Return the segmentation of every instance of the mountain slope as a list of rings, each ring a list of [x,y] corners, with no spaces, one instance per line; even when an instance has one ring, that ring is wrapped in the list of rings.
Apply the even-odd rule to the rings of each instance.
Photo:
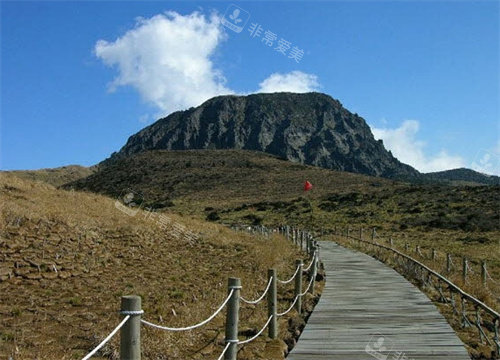
[[[491,175],[487,175],[470,169],[462,168],[456,169],[437,172],[428,173],[424,174],[423,178],[427,181],[434,182],[448,182],[454,184],[475,184],[496,185],[500,185],[500,177]]]
[[[240,149],[262,151],[296,162],[332,169],[385,177],[417,177],[420,173],[411,167],[398,161],[391,153],[384,148],[382,141],[376,141],[364,119],[344,108],[341,103],[327,95],[319,93],[296,94],[292,93],[276,93],[272,94],[256,94],[245,96],[218,96],[207,101],[198,107],[176,112],[145,128],[129,138],[125,146],[117,153],[112,154],[112,158],[126,156],[147,150],[161,149],[170,150],[203,149]]]
[[[259,152],[240,150],[200,150],[176,151],[154,150],[110,160],[103,164],[95,174],[65,185],[64,187],[96,192],[116,197],[128,189],[141,193],[147,206],[160,207],[170,206],[173,200],[177,206],[180,202],[190,203],[190,209],[196,203],[205,206],[239,205],[243,202],[267,201],[271,200],[280,201],[292,199],[304,194],[302,184],[306,179],[312,182],[315,188],[306,194],[311,197],[317,197],[333,191],[354,191],[366,187],[388,185],[394,181],[357,174],[336,171],[284,161],[274,156]]]
[[[138,294],[142,296],[146,319],[169,326],[183,326],[196,323],[208,317],[220,304],[227,294],[226,285],[228,276],[242,277],[243,295],[252,298],[265,287],[267,268],[276,267],[285,278],[293,274],[295,259],[303,256],[283,238],[261,239],[217,225],[168,213],[169,223],[157,224],[158,215],[141,210],[131,216],[119,210],[114,200],[99,195],[59,190],[47,184],[20,179],[10,174],[0,174],[0,359],[80,359],[101,341],[119,322],[117,311],[121,295]],[[224,317],[219,315],[202,331],[175,334],[144,328],[143,355],[145,359],[216,359],[224,347],[217,342],[222,341]],[[268,316],[264,310],[242,309],[242,328],[258,329]],[[248,344],[248,351],[238,357],[247,360],[266,358],[265,339]],[[97,355],[101,358],[117,358],[120,336],[116,336]],[[283,318],[280,325],[285,330],[288,319]]]
[[[28,180],[41,181],[55,186],[59,186],[72,181],[89,176],[96,171],[96,166],[86,167],[78,165],[69,165],[55,168],[48,168],[36,170],[22,170],[6,171],[3,173],[10,173],[18,177]]]

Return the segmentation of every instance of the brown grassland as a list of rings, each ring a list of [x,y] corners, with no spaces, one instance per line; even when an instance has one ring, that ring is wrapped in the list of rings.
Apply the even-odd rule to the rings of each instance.
[[[291,271],[291,262],[284,263],[282,259],[297,257],[296,253],[283,253],[267,243],[255,243],[245,234],[234,235],[219,224],[248,224],[273,226],[288,224],[327,234],[348,226],[354,230],[363,227],[367,237],[371,228],[376,227],[379,237],[393,238],[396,247],[402,250],[407,242],[411,254],[439,272],[445,271],[445,253],[451,253],[455,267],[448,276],[454,282],[498,311],[500,307],[500,186],[452,186],[432,184],[418,185],[301,165],[256,152],[228,150],[195,151],[151,151],[110,162],[88,177],[64,185],[64,189],[73,189],[77,192],[43,190],[59,200],[60,217],[78,216],[80,228],[74,223],[76,234],[93,234],[82,227],[98,233],[101,239],[117,239],[112,242],[101,240],[103,245],[109,246],[126,238],[134,246],[118,246],[113,250],[107,250],[110,265],[117,261],[129,261],[130,255],[119,257],[118,249],[131,249],[154,239],[149,249],[158,263],[152,269],[165,269],[158,257],[164,256],[173,265],[187,252],[196,259],[181,266],[205,266],[214,273],[204,279],[222,285],[207,301],[213,308],[222,300],[227,273],[222,273],[229,261],[221,254],[222,264],[214,263],[213,253],[205,249],[206,254],[173,240],[146,221],[133,226],[145,233],[140,237],[128,229],[142,217],[131,218],[117,211],[109,198],[79,192],[90,191],[114,198],[129,188],[144,194],[144,206],[163,211],[196,233],[207,233],[206,237],[201,236],[201,244],[210,243],[221,253],[220,237],[229,251],[235,254],[244,243],[245,255],[237,257],[241,264],[235,267],[245,283],[257,284],[249,290],[255,295],[263,286],[265,269],[274,263],[282,272]],[[13,204],[19,203],[19,216],[2,215],[10,228],[18,226],[21,232],[24,223],[33,225],[34,221],[19,220],[31,214],[47,219],[47,207],[51,210],[50,201],[42,203],[38,200],[40,190],[36,189],[19,199],[15,189],[8,192]],[[190,298],[175,299],[167,291],[165,304],[175,304],[176,317],[171,314],[171,305],[159,306],[165,313],[159,313],[167,324],[178,320],[181,325],[188,323],[190,314],[180,312],[191,308]],[[146,293],[144,281],[139,281],[141,288],[120,289],[120,280],[109,278],[116,292],[108,309],[116,309],[118,296],[125,292]],[[464,285],[461,279],[461,259],[464,255],[469,259],[473,273]],[[190,271],[190,282],[195,284],[192,291],[181,290],[190,297],[206,285]],[[481,285],[479,263],[486,261],[489,275],[486,288]],[[469,344],[470,353],[484,351],[468,336],[459,335]],[[73,256],[87,256],[88,249],[72,246]],[[312,181],[313,189],[305,194],[302,189],[303,180]],[[158,244],[168,243],[180,253],[173,255]],[[434,261],[429,259],[431,250],[435,248],[439,257]],[[88,210],[84,211],[71,197],[75,195]],[[165,277],[169,279],[170,271],[177,272],[176,280],[182,272],[174,266]],[[108,273],[121,272],[124,267],[116,265]],[[44,233],[57,235],[54,227],[47,227]],[[261,259],[255,256],[258,251],[269,252]],[[413,254],[418,244],[424,256]],[[113,321],[96,333],[104,334]],[[20,234],[8,232],[8,237],[21,238]],[[242,269],[253,269],[255,261],[259,267],[247,273]],[[94,202],[101,204],[95,208],[88,206]],[[192,319],[201,319],[208,311]],[[257,317],[261,324],[266,319]],[[447,317],[452,325],[455,319]],[[251,282],[252,276],[260,280]],[[147,295],[144,304],[150,303]],[[151,232],[158,234],[151,239]],[[17,319],[11,315],[11,322]]]
[[[209,316],[227,296],[227,277],[240,277],[243,285],[242,294],[248,298],[255,298],[265,288],[267,268],[276,267],[282,279],[293,274],[294,259],[305,257],[281,236],[258,238],[245,233],[235,232],[221,225],[168,213],[170,224],[163,230],[151,217],[155,214],[142,210],[132,217],[116,209],[114,200],[100,195],[55,189],[52,185],[20,179],[10,174],[0,174],[0,194],[2,203],[0,225],[0,359],[79,359],[100,342],[119,322],[118,314],[120,295],[141,294],[146,319],[168,326],[184,326],[196,323]],[[215,359],[222,350],[224,315],[218,315],[214,321],[200,329],[181,333],[171,333],[148,328],[143,329],[143,359]],[[264,337],[241,348],[240,359],[282,359],[287,344],[293,343],[292,334],[303,326],[303,321],[292,312],[280,320],[280,341],[268,342]],[[267,316],[265,302],[256,306],[243,306],[241,313],[241,328],[251,335],[265,323]],[[117,359],[118,336],[100,351],[101,358]],[[288,307],[293,289],[286,288],[279,292],[279,312]],[[317,299],[308,294],[306,305],[310,310]],[[176,231],[176,224],[186,227]]]

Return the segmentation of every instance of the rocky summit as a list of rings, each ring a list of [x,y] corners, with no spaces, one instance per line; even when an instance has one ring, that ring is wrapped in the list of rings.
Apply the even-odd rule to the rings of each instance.
[[[338,170],[392,178],[419,178],[419,172],[410,166],[402,163],[386,150],[381,140],[376,141],[370,129],[363,118],[345,109],[340,102],[325,94],[319,93],[273,93],[242,96],[219,96],[211,99],[199,106],[188,110],[175,112],[159,120],[130,137],[124,147],[117,153],[112,153],[111,160],[148,150],[162,149],[169,150],[208,149],[239,149],[260,151],[272,154],[291,161]]]

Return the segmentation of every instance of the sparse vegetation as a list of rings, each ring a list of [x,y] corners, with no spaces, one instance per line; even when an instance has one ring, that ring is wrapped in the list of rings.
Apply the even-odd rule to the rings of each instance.
[[[9,196],[9,208],[4,209],[2,217],[7,225],[4,237],[31,248],[43,259],[51,258],[53,242],[70,239],[61,243],[72,247],[63,254],[71,257],[73,265],[56,264],[59,280],[66,275],[78,292],[62,292],[66,299],[77,296],[81,297],[83,306],[71,307],[84,319],[91,319],[90,313],[106,317],[109,329],[116,319],[107,315],[116,308],[116,298],[125,293],[136,293],[144,296],[148,314],[169,324],[187,324],[191,318],[187,311],[191,305],[203,300],[205,306],[192,316],[193,321],[203,317],[222,297],[227,274],[223,270],[235,257],[242,261],[230,268],[247,284],[252,276],[262,275],[249,291],[255,295],[264,283],[263,270],[274,263],[283,271],[290,271],[291,264],[286,264],[282,259],[292,255],[281,254],[281,249],[266,243],[256,243],[244,234],[235,234],[215,223],[267,225],[289,224],[327,233],[337,228],[377,227],[377,233],[394,239],[395,246],[403,249],[406,242],[412,250],[418,244],[426,255],[433,247],[440,255],[439,266],[443,267],[443,254],[451,253],[456,260],[467,255],[476,271],[481,260],[486,260],[491,278],[500,281],[500,186],[450,186],[431,184],[416,185],[290,163],[262,153],[231,150],[201,151],[156,151],[141,153],[109,163],[98,172],[86,178],[67,184],[63,188],[98,192],[115,198],[129,187],[144,195],[144,205],[157,211],[169,211],[169,216],[185,225],[199,235],[199,241],[189,247],[151,225],[142,211],[136,217],[129,217],[114,209],[114,200],[93,194],[57,190],[42,184],[31,190],[27,184],[19,185],[11,176],[1,191]],[[187,354],[195,358],[196,346],[206,345],[200,352],[212,355],[219,347],[214,343],[222,335],[214,329],[186,338],[156,334],[147,341],[178,341],[180,348],[194,351],[181,353],[169,348],[173,357]],[[92,278],[104,274],[111,290],[106,292],[106,306],[101,299],[87,314],[84,310],[89,302],[80,285],[74,285],[74,277]],[[24,273],[23,267],[0,274],[5,279],[49,283],[53,261],[37,261],[43,273],[31,264],[29,273]],[[466,284],[465,289],[498,309],[500,302],[500,288],[491,281],[488,291]],[[148,263],[141,276],[122,276],[123,282],[109,276],[114,272],[119,274],[125,263],[137,268],[139,263]],[[240,352],[242,358],[257,359],[265,344],[261,342]],[[179,269],[196,269],[203,277],[189,276],[190,288],[182,284],[183,272]],[[247,326],[255,330],[266,319],[252,316]],[[39,305],[38,312],[50,313],[56,305],[49,301],[43,306]],[[157,269],[171,268],[159,283],[156,278]],[[85,290],[90,293],[104,290],[91,281]],[[313,183],[313,190],[303,193],[302,184],[306,179]],[[98,340],[86,339],[74,351],[79,351]],[[50,290],[59,295],[61,288],[45,285],[39,292]],[[210,294],[202,293],[207,284],[219,284]],[[1,330],[16,334],[10,317],[9,327]],[[69,321],[61,315],[53,315],[61,323]],[[105,334],[107,328],[102,326],[94,334]],[[450,276],[459,283],[461,274],[455,273]],[[166,284],[172,285],[160,294],[158,290]],[[98,255],[93,264],[89,251]],[[14,246],[12,251],[21,251],[25,247]],[[129,252],[125,255],[119,253],[124,247]],[[150,254],[144,262],[144,253]],[[113,358],[111,347],[108,357]],[[73,204],[69,212],[67,203]],[[7,247],[5,240],[0,246]]]
[[[10,173],[24,179],[29,180],[45,182],[54,186],[59,186],[69,182],[84,178],[92,174],[97,170],[97,166],[85,167],[77,165],[69,165],[56,168],[51,168],[35,170],[21,170],[9,171],[5,173]]]
[[[147,217],[149,213],[141,210],[133,217],[116,209],[114,200],[99,195],[59,190],[47,184],[23,180],[10,174],[0,174],[0,195],[2,199],[0,245],[1,252],[0,265],[0,353],[18,359],[65,359],[80,358],[101,341],[118,322],[119,296],[127,294],[142,295],[146,319],[174,327],[196,323],[210,315],[225,297],[228,276],[236,276],[242,278],[243,294],[250,298],[261,292],[265,285],[267,269],[275,266],[283,277],[292,275],[295,259],[302,256],[282,237],[260,239],[245,233],[235,232],[223,226],[168,213],[173,222],[183,225],[196,235],[195,241],[176,236],[171,225],[163,229]],[[143,330],[143,359],[171,358],[196,359],[217,357],[222,348],[224,316],[220,315],[203,329],[180,334],[163,332],[147,328]],[[242,308],[241,327],[248,329],[259,329],[268,317],[264,305]],[[264,338],[244,347],[239,358],[250,360],[265,358],[270,351]],[[100,353],[104,358],[117,359],[118,338],[114,338]],[[280,344],[293,338],[287,325],[289,317],[281,319]],[[280,293],[281,305],[287,306],[290,293]],[[305,304],[310,310],[316,298],[308,297]]]

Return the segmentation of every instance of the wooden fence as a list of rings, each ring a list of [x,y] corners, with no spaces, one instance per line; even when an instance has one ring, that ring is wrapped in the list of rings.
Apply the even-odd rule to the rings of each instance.
[[[217,360],[237,360],[238,346],[246,344],[258,338],[267,328],[269,338],[276,339],[279,331],[277,319],[294,309],[300,314],[302,310],[302,298],[308,293],[314,294],[314,284],[317,273],[319,257],[319,248],[311,233],[300,229],[285,226],[273,229],[260,226],[258,227],[246,227],[242,228],[255,234],[268,235],[275,233],[280,233],[308,254],[311,263],[305,268],[302,259],[295,260],[296,270],[292,277],[286,280],[279,280],[276,269],[268,269],[267,276],[268,280],[266,288],[261,296],[255,300],[248,300],[241,296],[242,285],[240,278],[228,278],[228,295],[220,307],[208,318],[195,325],[179,328],[172,328],[152,323],[142,318],[144,311],[142,310],[141,297],[135,295],[123,296],[121,300],[120,312],[122,319],[118,326],[95,348],[81,360],[88,360],[98,352],[116,333],[120,330],[120,360],[141,360],[141,324],[165,331],[188,331],[202,326],[208,323],[225,308],[226,312],[225,331],[225,347]],[[260,331],[250,339],[239,341],[238,336],[239,310],[241,303],[256,304],[264,300],[267,297],[267,321]],[[294,282],[294,298],[289,308],[281,314],[277,312],[278,305],[277,296],[277,284],[288,284]],[[307,274],[309,278],[308,286],[303,290],[303,273]]]
[[[375,229],[372,229],[370,241],[363,238],[363,228],[359,228],[357,237],[353,235],[354,231],[349,227],[339,231],[335,226],[334,235],[344,237],[350,241],[355,241],[365,245],[380,255],[380,249],[393,254],[401,261],[399,265],[404,266],[406,261],[406,268],[414,267],[418,267],[421,272],[413,271],[414,277],[419,277],[423,283],[433,285],[439,293],[441,301],[452,306],[453,310],[453,314],[460,316],[461,324],[463,328],[473,326],[477,328],[480,343],[488,344],[492,349],[496,356],[500,356],[500,339],[499,334],[500,318],[500,314],[488,305],[463,290],[447,278],[416,259],[394,248],[392,238],[382,238],[378,236]],[[463,281],[466,281],[470,269],[467,259],[463,257],[462,266],[462,275]],[[484,260],[481,264],[483,284],[483,287],[487,285],[485,279],[487,272]],[[451,269],[451,254],[446,254],[448,273]],[[415,253],[424,256],[418,244],[415,248]],[[448,300],[445,296],[443,286],[447,287],[450,295]],[[430,258],[436,258],[436,250],[431,248]],[[471,320],[468,304],[473,308],[473,315]],[[455,295],[458,295],[460,306],[458,306],[455,300]],[[405,251],[409,253],[409,245],[405,242]],[[432,283],[432,277],[437,281]],[[389,245],[380,244],[382,241]]]

